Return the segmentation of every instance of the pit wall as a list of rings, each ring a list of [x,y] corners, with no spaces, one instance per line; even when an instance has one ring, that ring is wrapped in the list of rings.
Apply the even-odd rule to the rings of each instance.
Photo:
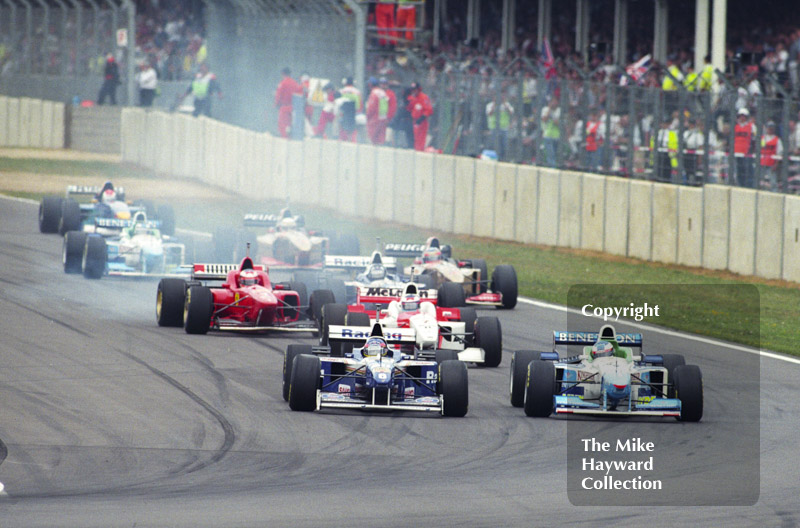
[[[552,169],[318,139],[292,141],[242,129],[202,117],[126,108],[122,115],[122,159],[168,174],[194,178],[234,191],[257,192],[257,198],[289,200],[296,204],[329,207],[346,214],[413,225],[422,228],[537,244],[585,249],[665,263],[732,271],[741,274],[800,282],[800,197],[715,185],[694,188]]]
[[[28,98],[16,98],[0,96],[0,147],[55,148],[63,148],[65,144],[65,103]]]

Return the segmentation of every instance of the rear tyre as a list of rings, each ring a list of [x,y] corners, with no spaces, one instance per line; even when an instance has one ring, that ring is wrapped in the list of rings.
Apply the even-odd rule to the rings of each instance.
[[[336,303],[343,304],[347,305],[347,291],[346,286],[343,280],[339,279],[328,279],[328,287],[333,293]]]
[[[546,417],[552,414],[554,405],[553,397],[555,393],[555,367],[553,363],[548,361],[531,361],[528,365],[525,390],[524,407],[525,414],[530,417]]]
[[[186,284],[183,279],[173,278],[164,278],[159,281],[157,292],[157,297],[156,314],[158,325],[164,327],[181,327],[184,323],[183,318],[186,293]]]
[[[525,387],[529,362],[540,360],[541,352],[524,350],[518,350],[513,353],[511,361],[510,374],[510,383],[509,392],[511,405],[515,407],[523,407],[525,396]]]
[[[478,269],[480,273],[480,283],[476,286],[478,286],[476,291],[479,293],[486,293],[489,288],[489,280],[488,267],[485,259],[473,259],[470,261],[472,269]]]
[[[668,398],[675,398],[675,387],[674,378],[675,368],[686,365],[684,356],[680,354],[662,354],[663,361],[663,365],[666,369],[668,374],[668,386],[665,392]]]
[[[681,402],[681,414],[678,420],[692,422],[698,422],[702,418],[703,412],[703,392],[702,375],[698,366],[694,365],[680,365],[675,368],[674,379],[675,395]]]
[[[85,249],[87,234],[81,231],[68,231],[65,235],[63,243],[62,256],[62,260],[64,268],[64,272],[70,274],[81,273],[82,269],[82,262],[84,249]]]
[[[213,312],[213,294],[209,288],[201,286],[193,286],[186,292],[186,297],[184,315],[184,327],[187,334],[206,334],[209,330],[211,323],[211,319]]]
[[[290,382],[290,386],[288,399],[290,407],[293,411],[298,411],[308,412],[316,410],[316,392],[320,383],[320,359],[312,355],[301,354],[294,357]]]
[[[291,281],[289,285],[290,290],[297,292],[299,299],[299,309],[301,313],[308,313],[309,300],[306,286],[303,282]]]
[[[107,251],[106,242],[104,238],[98,235],[88,235],[86,239],[85,247],[82,264],[84,277],[91,279],[100,279],[105,272],[107,257]]]
[[[477,320],[477,311],[473,308],[465,307],[460,309],[460,321],[465,322],[465,333],[470,334],[470,335],[465,336],[465,341],[474,345],[475,339],[474,333],[475,331],[475,323]]]
[[[442,395],[443,403],[442,415],[450,417],[462,417],[466,415],[468,410],[468,375],[465,363],[455,360],[446,360],[438,365],[439,378],[438,383],[439,393]]]
[[[518,293],[518,287],[517,276],[514,267],[510,265],[498,265],[493,271],[492,275],[491,286],[493,292],[502,293],[502,305],[497,308],[506,309],[511,309],[515,307],[517,303]]]
[[[475,345],[485,351],[485,359],[482,366],[492,368],[496,367],[501,363],[502,357],[502,334],[499,320],[495,317],[479,317],[476,322],[475,327]]]
[[[147,216],[148,220],[152,220],[156,219],[157,213],[156,206],[152,200],[140,199],[133,202],[133,206],[142,208]]]
[[[79,204],[75,200],[69,199],[62,200],[62,205],[58,228],[59,234],[64,235],[69,231],[80,230],[81,228],[81,213]]]
[[[316,290],[313,291],[309,300],[310,307],[309,308],[311,317],[316,321],[318,329],[322,330],[322,310],[324,305],[336,303],[332,290]],[[319,338],[319,330],[315,335]]]
[[[445,282],[438,288],[437,297],[437,302],[440,307],[462,307],[466,305],[466,299],[464,290],[462,284],[450,282]]]
[[[287,347],[284,355],[283,372],[282,394],[284,401],[289,401],[290,389],[294,358],[301,354],[313,355],[312,345],[292,344]]]
[[[329,338],[329,327],[332,325],[344,325],[347,312],[347,306],[340,304],[327,304],[323,306],[321,319],[322,323],[322,333],[320,341],[320,346],[330,345],[330,355],[334,357],[342,357],[342,342],[330,343]]]
[[[39,228],[41,233],[57,233],[58,231],[62,208],[62,198],[57,196],[45,196],[40,203],[39,212]]]
[[[436,281],[435,277],[429,274],[424,274],[417,276],[415,282],[420,285],[422,289],[436,289]]]

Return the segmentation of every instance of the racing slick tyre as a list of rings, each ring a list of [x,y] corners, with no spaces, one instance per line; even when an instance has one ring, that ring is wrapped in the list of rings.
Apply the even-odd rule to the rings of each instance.
[[[310,315],[317,324],[318,327],[321,331],[322,325],[322,310],[324,305],[335,303],[335,298],[333,292],[329,290],[322,289],[313,291],[309,300],[309,307]]]
[[[159,281],[157,292],[157,296],[156,313],[158,325],[164,327],[179,327],[183,326],[184,309],[186,293],[186,284],[183,279],[175,278],[164,278]]]
[[[491,288],[493,292],[502,294],[502,305],[497,308],[506,309],[511,309],[515,307],[517,303],[518,291],[518,287],[517,276],[514,267],[510,265],[499,265],[493,270],[491,282]]]
[[[77,273],[81,273],[82,269],[82,264],[83,254],[86,242],[87,233],[80,231],[68,231],[65,235],[63,242],[62,259],[65,273],[72,274]]]
[[[435,360],[439,365],[445,361],[454,360],[458,360],[458,353],[456,350],[442,349],[436,349],[435,352]]]
[[[329,343],[329,329],[330,325],[344,325],[347,312],[347,307],[342,304],[334,304],[325,304],[322,310],[321,323],[322,333],[320,339],[320,346],[330,345],[330,355],[334,357],[342,357],[342,343]]]
[[[75,200],[69,199],[62,200],[62,205],[58,227],[58,231],[63,237],[68,231],[81,230],[81,213],[79,204]]]
[[[231,229],[221,228],[216,228],[213,233],[212,237],[212,241],[214,249],[214,260],[220,263],[228,263],[233,261],[233,249],[235,244],[234,233]]]
[[[442,398],[442,415],[452,417],[462,417],[466,415],[468,410],[468,376],[466,364],[457,360],[446,360],[438,364],[438,373],[439,375],[437,387],[438,391]]]
[[[666,369],[668,373],[668,386],[665,392],[666,397],[671,398],[675,398],[675,388],[674,377],[675,369],[679,366],[686,365],[684,356],[680,354],[662,354],[663,361],[663,365]]]
[[[102,237],[98,235],[90,235],[86,237],[85,247],[83,255],[82,266],[84,277],[91,279],[100,279],[105,272],[107,257],[107,253],[106,240]]]
[[[296,292],[299,298],[299,302],[298,306],[300,314],[298,315],[308,314],[309,300],[306,284],[302,282],[295,281],[291,281],[289,284],[289,289]]]
[[[283,373],[282,393],[284,401],[289,401],[290,387],[294,358],[300,354],[313,355],[313,350],[311,345],[297,344],[289,344],[284,354]]]
[[[176,226],[174,208],[168,204],[163,204],[157,207],[156,218],[160,223],[161,227],[160,228],[162,234],[169,236],[174,236]]]
[[[360,256],[360,245],[359,240],[355,234],[349,233],[351,234],[344,234],[335,236],[331,238],[330,243],[329,254],[335,255],[352,256]]]
[[[370,328],[370,320],[369,315],[363,312],[348,312],[345,316],[345,325],[349,326]],[[341,347],[342,349],[342,355],[352,353],[354,347],[363,347],[366,342],[366,338],[362,343],[342,343]]]
[[[157,211],[154,202],[151,200],[143,199],[139,199],[133,202],[133,206],[143,208],[148,220],[152,220],[156,219]]]
[[[316,410],[316,392],[319,386],[320,380],[320,359],[312,355],[301,354],[296,356],[293,360],[288,399],[290,408],[294,411],[303,411],[307,412]]]
[[[62,198],[57,196],[45,196],[40,203],[39,212],[39,228],[41,233],[57,233],[58,231],[62,208]]]
[[[347,291],[346,286],[343,280],[339,279],[328,279],[328,285],[329,289],[333,292],[336,303],[343,304],[347,305]]]
[[[549,361],[532,361],[528,364],[525,388],[524,403],[523,403],[525,414],[530,417],[546,417],[552,414],[554,405],[553,397],[555,393],[555,367],[553,363]]]
[[[479,366],[490,367],[496,367],[501,363],[502,357],[502,335],[500,321],[495,317],[479,317],[475,323],[474,336],[475,346],[484,349],[485,355],[484,363]]]
[[[213,309],[213,294],[209,288],[202,286],[192,286],[188,291],[186,295],[184,314],[184,327],[187,334],[205,334],[209,331]]]
[[[480,282],[477,286],[479,287],[475,291],[478,293],[486,293],[489,288],[489,280],[488,267],[485,259],[471,259],[470,262],[472,269],[478,269],[480,272]]]
[[[477,320],[477,311],[473,308],[465,307],[460,309],[460,321],[465,322],[465,333],[470,334],[464,337],[467,343],[474,344],[475,340],[474,334],[475,330],[475,323]]]
[[[525,350],[518,350],[513,353],[511,361],[510,374],[510,384],[509,388],[510,402],[513,407],[523,407],[525,396],[525,386],[529,363],[540,359],[541,352]]]
[[[698,366],[694,365],[680,365],[675,368],[674,377],[675,397],[681,401],[681,415],[677,419],[681,421],[698,422],[702,418],[703,412],[703,390],[702,375]]]
[[[440,307],[462,307],[466,305],[466,299],[464,289],[462,285],[458,283],[449,282],[445,282],[438,288],[437,297],[437,302]]]
[[[422,289],[436,289],[436,281],[435,277],[429,274],[424,274],[417,276],[414,282],[422,287]]]
[[[303,282],[312,292],[321,288],[320,283],[320,277],[321,273],[317,271],[299,270],[292,273],[292,281]]]

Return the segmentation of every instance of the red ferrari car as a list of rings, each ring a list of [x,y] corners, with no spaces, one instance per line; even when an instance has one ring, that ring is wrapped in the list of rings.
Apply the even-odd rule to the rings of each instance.
[[[190,280],[164,278],[160,281],[158,287],[156,313],[159,326],[183,326],[188,334],[204,334],[211,330],[228,330],[258,332],[271,330],[317,332],[317,325],[305,315],[313,312],[304,305],[307,295],[303,283],[272,283],[263,266],[253,264],[252,260],[248,255],[238,264],[194,264]],[[223,281],[221,285],[211,287],[204,285],[202,281],[219,281]]]

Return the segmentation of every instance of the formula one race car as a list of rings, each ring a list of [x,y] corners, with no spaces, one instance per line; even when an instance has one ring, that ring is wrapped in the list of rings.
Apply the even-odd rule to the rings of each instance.
[[[632,347],[642,348],[642,334],[617,334],[612,326],[604,325],[599,332],[554,332],[554,352],[515,351],[511,364],[510,385],[510,398],[512,406],[523,407],[527,416],[545,417],[554,412],[558,414],[589,414],[605,416],[671,416],[682,421],[700,421],[703,413],[703,388],[701,370],[695,365],[686,365],[683,356],[675,354],[649,355],[633,355]],[[583,354],[560,359],[556,345],[584,345]]]
[[[105,224],[102,220],[130,220],[136,212],[142,211],[152,220],[158,220],[163,234],[173,236],[175,232],[175,220],[173,208],[166,204],[156,208],[149,200],[140,200],[132,204],[125,201],[125,188],[115,188],[111,182],[106,182],[103,187],[96,187],[71,185],[67,187],[66,197],[52,196],[43,197],[39,210],[39,228],[42,233],[57,233],[64,235],[70,231],[86,231],[105,236],[116,236],[119,232],[119,226]],[[76,198],[84,198],[91,196],[90,203],[79,203]]]
[[[329,237],[319,232],[306,229],[303,215],[294,216],[288,208],[284,208],[278,215],[253,213],[245,214],[244,227],[267,227],[266,232],[258,236],[246,229],[230,229],[220,228],[214,231],[213,240],[217,259],[221,261],[238,260],[246,253],[247,244],[250,244],[250,252],[260,257],[258,261],[269,267],[305,267],[320,266],[326,253],[333,252],[343,255],[358,255],[360,251],[357,237],[348,235]]]
[[[305,319],[304,315],[308,307],[301,304],[299,292],[294,289],[292,283],[272,283],[264,267],[253,263],[249,256],[243,259],[240,264],[193,264],[190,281],[174,278],[164,278],[158,284],[156,314],[159,326],[184,326],[186,332],[192,334],[205,334],[210,330],[223,330],[256,332],[275,330],[286,331],[317,332],[317,325],[312,321]],[[220,286],[210,287],[203,285],[201,281],[223,281]]]
[[[414,263],[403,271],[407,275],[417,277],[434,287],[439,287],[439,305],[446,307],[459,307],[468,304],[494,306],[498,308],[509,309],[516,307],[518,291],[517,276],[512,265],[497,265],[489,278],[487,266],[485,259],[456,260],[451,257],[452,251],[450,245],[441,245],[437,237],[431,237],[424,244],[387,244],[384,251],[387,255],[397,257],[414,257]]]
[[[95,232],[81,231],[68,231],[64,236],[62,258],[65,273],[83,273],[86,278],[98,279],[104,275],[141,277],[188,276],[190,269],[182,268],[189,258],[186,245],[161,234],[159,221],[148,221],[144,211],[135,212],[133,220],[95,218],[93,225],[107,235],[105,237]],[[110,236],[113,231],[117,236]]]
[[[392,291],[383,296],[360,296],[356,304],[347,306],[336,304],[324,306],[321,318],[321,344],[329,344],[330,326],[345,324],[358,327],[369,327],[376,323],[388,334],[398,329],[414,329],[415,345],[421,355],[432,356],[442,351],[451,351],[454,358],[488,367],[497,367],[502,359],[502,334],[499,320],[495,317],[478,317],[474,308],[442,308],[420,295],[421,291],[415,283],[408,283],[395,297]],[[332,350],[337,351],[337,344],[331,344]]]
[[[415,338],[413,329],[397,329],[385,333],[377,323],[371,328],[336,326],[330,328],[330,342],[335,343],[346,342],[350,344],[358,343],[357,347],[343,357],[331,356],[329,347],[314,347],[310,345],[289,345],[284,355],[283,395],[293,411],[310,411],[331,408],[394,411],[413,411],[438,412],[445,416],[464,417],[468,409],[468,374],[464,363],[454,359],[424,360],[417,357],[414,348]]]

